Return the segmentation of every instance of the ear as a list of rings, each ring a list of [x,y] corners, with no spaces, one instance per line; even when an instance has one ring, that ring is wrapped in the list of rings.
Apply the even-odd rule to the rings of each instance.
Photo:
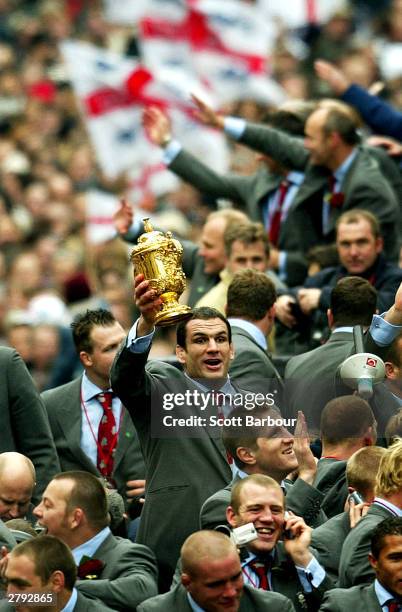
[[[183,572],[181,575],[181,582],[184,587],[187,588],[191,582],[191,580],[190,576],[186,573]]]
[[[176,345],[176,349],[175,350],[177,359],[178,359],[181,364],[185,364],[186,362],[186,352],[184,348],[178,345]]]
[[[394,363],[386,361],[388,362],[385,362],[385,366],[386,378],[393,380],[395,380],[397,377],[395,370]]]
[[[93,365],[93,362],[91,356],[88,352],[84,351],[80,351],[79,356],[80,359],[84,367],[89,367]]]
[[[376,252],[377,254],[383,251],[384,244],[383,239],[382,237],[378,237],[375,244]]]
[[[256,464],[256,460],[255,456],[253,452],[250,448],[246,447],[238,447],[236,450],[236,454],[239,459],[244,463],[248,465],[254,465]]]
[[[234,528],[237,527],[237,520],[236,515],[232,507],[230,506],[228,506],[226,510],[226,519],[230,526]]]
[[[71,514],[70,525],[72,529],[78,527],[83,524],[83,523],[85,519],[85,515],[84,511],[80,508],[75,508]]]
[[[332,312],[332,311],[329,307],[327,310],[327,315],[328,325],[330,329],[332,329],[334,324],[334,318]]]
[[[51,575],[49,579],[49,583],[52,585],[52,591],[58,593],[56,592],[60,592],[64,589],[65,585],[65,577],[62,571],[58,570],[55,570]]]
[[[235,352],[234,347],[232,341],[230,344],[230,360],[233,360],[235,355]]]
[[[368,556],[369,561],[372,568],[375,570],[377,569],[377,563],[378,565],[377,559],[373,556],[371,552],[370,552]]]

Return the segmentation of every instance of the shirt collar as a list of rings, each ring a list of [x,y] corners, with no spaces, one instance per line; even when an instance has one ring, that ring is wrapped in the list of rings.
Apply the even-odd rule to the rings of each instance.
[[[77,601],[78,595],[76,588],[73,588],[72,594],[71,595],[68,601],[61,611],[62,612],[73,612]]]
[[[395,599],[395,596],[393,595],[383,587],[377,579],[375,579],[374,584],[374,589],[381,607],[385,605],[387,601],[391,599]]]
[[[341,184],[345,176],[353,162],[358,152],[356,147],[347,158],[343,162],[333,173],[337,183]]]
[[[286,180],[290,183],[299,186],[303,183],[305,175],[304,173],[292,170],[286,175]]]
[[[352,333],[353,331],[353,327],[351,326],[340,326],[334,329],[333,329],[331,333],[345,332],[349,332]]]
[[[384,507],[385,507],[394,515],[398,517],[402,517],[402,509],[401,509],[387,500],[386,500],[382,498],[376,497],[375,496],[373,504],[377,502],[377,505]]]
[[[97,395],[105,390],[100,388],[91,381],[88,377],[84,371],[82,378],[81,389],[83,402],[84,401],[86,402],[92,399]],[[111,392],[111,389],[107,390]]]
[[[248,321],[242,319],[236,318],[228,318],[229,322],[232,327],[234,325],[240,328],[249,333],[259,346],[265,350],[267,350],[267,343],[266,338],[261,330],[254,324]]]
[[[82,544],[75,548],[71,551],[73,555],[76,565],[78,566],[83,556],[93,557],[95,553],[100,546],[111,533],[110,527],[106,527],[98,533],[93,537]]]
[[[221,393],[231,395],[235,395],[236,391],[231,383],[230,377],[228,375],[226,380],[222,387],[218,391]],[[188,374],[184,372],[185,377],[193,382],[201,391],[206,392],[211,392],[211,388],[210,388],[205,385],[200,381],[202,379],[197,379],[191,378]]]

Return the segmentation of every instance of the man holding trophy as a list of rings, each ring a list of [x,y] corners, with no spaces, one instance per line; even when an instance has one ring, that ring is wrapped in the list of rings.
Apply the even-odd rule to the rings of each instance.
[[[161,590],[167,590],[185,538],[199,528],[199,512],[203,502],[213,493],[231,481],[232,474],[220,436],[220,428],[206,428],[207,415],[229,414],[230,407],[218,405],[216,391],[227,398],[240,393],[231,383],[227,376],[230,361],[233,357],[230,325],[222,314],[211,308],[190,309],[177,303],[177,296],[183,289],[176,292],[174,285],[181,273],[179,259],[176,260],[176,269],[172,269],[172,245],[166,246],[163,235],[151,231],[141,237],[132,255],[135,267],[135,301],[141,315],[132,328],[116,359],[111,373],[112,387],[129,411],[139,436],[146,466],[147,490],[137,540],[152,548],[159,561]],[[156,322],[164,325],[181,321],[178,325],[176,355],[183,367],[183,372],[168,363],[147,361]],[[168,417],[183,425],[178,427],[163,427],[164,422]],[[195,427],[186,427],[190,416],[199,418]]]

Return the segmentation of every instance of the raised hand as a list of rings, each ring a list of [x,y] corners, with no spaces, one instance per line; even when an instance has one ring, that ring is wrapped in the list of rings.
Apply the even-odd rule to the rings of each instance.
[[[158,146],[166,146],[171,138],[171,123],[169,118],[166,113],[156,106],[149,106],[143,112],[142,119],[142,123],[147,135],[151,141]]]
[[[134,213],[131,204],[127,200],[123,198],[120,203],[120,208],[114,213],[113,218],[115,228],[118,233],[122,235],[126,234],[131,226],[133,222],[134,218]]]
[[[198,109],[194,111],[194,115],[202,124],[222,130],[223,130],[224,126],[224,117],[215,111],[208,105],[194,94],[192,94],[191,97],[193,102]]]
[[[317,60],[314,64],[315,69],[317,76],[328,83],[328,84],[333,90],[337,95],[343,94],[350,85],[350,83],[342,71],[337,68],[332,64],[326,61],[322,60]]]
[[[148,280],[144,280],[144,274],[140,274],[135,277],[135,303],[141,313],[137,327],[137,337],[148,335],[153,329],[156,316],[160,310],[162,305],[162,301],[154,289],[150,288],[150,283]]]

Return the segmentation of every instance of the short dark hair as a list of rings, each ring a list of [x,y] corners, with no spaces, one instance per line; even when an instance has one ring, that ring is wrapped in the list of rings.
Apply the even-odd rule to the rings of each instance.
[[[366,279],[355,276],[347,276],[339,280],[331,292],[330,305],[335,324],[338,326],[345,325],[349,326],[356,325],[360,325],[369,326],[376,311],[377,299],[377,291]]]
[[[369,223],[373,235],[377,240],[381,235],[381,231],[380,224],[377,217],[369,211],[362,209],[353,209],[348,211],[347,211],[339,216],[336,222],[336,231],[338,231],[340,224],[353,224],[357,223],[363,219]]]
[[[15,556],[21,556],[25,555],[34,562],[36,576],[40,578],[43,585],[48,582],[52,574],[56,571],[60,571],[64,574],[66,590],[72,591],[77,577],[77,571],[75,561],[68,546],[56,537],[49,535],[41,535],[37,537],[20,543],[12,549],[11,554]]]
[[[375,425],[375,418],[371,408],[367,401],[357,396],[351,395],[343,395],[329,401],[325,406],[321,414],[321,422],[320,424],[321,436],[324,443],[333,444],[340,443],[348,439],[361,437],[366,432],[368,428]]]
[[[249,222],[243,223],[235,222],[233,223],[229,223],[224,232],[223,238],[224,242],[225,252],[228,257],[231,254],[232,246],[235,241],[239,241],[247,245],[253,244],[261,241],[263,244],[266,257],[269,258],[270,248],[268,238],[263,225],[257,222]]]
[[[399,345],[402,337],[402,333],[394,338],[387,351],[385,361],[390,362],[399,367],[401,364],[402,359],[400,346]]]
[[[328,136],[332,133],[337,132],[345,143],[349,145],[357,145],[361,139],[355,117],[350,112],[346,112],[340,108],[328,108],[327,115],[323,128],[324,134]]]
[[[108,310],[100,308],[95,310],[87,310],[85,313],[81,313],[76,316],[70,326],[72,331],[73,339],[75,345],[78,353],[84,351],[89,353],[93,350],[93,346],[90,337],[92,329],[96,326],[110,327],[116,322],[114,315]]]
[[[316,103],[296,100],[293,100],[285,103],[284,108],[281,108],[269,111],[262,117],[261,121],[290,135],[303,137],[304,133],[305,123],[310,114],[316,109]]]
[[[378,559],[381,552],[385,545],[385,541],[384,541],[387,536],[402,536],[402,517],[392,517],[386,519],[379,523],[372,533],[371,538],[371,552],[374,558]]]
[[[193,309],[191,317],[185,321],[181,321],[177,326],[176,333],[176,341],[177,345],[186,350],[186,335],[187,325],[189,321],[198,319],[203,320],[208,320],[218,318],[226,324],[228,336],[229,344],[232,339],[231,328],[229,323],[227,319],[221,312],[214,308],[208,307],[199,307]]]
[[[70,496],[67,500],[67,511],[70,512],[76,508],[81,508],[85,513],[88,523],[91,527],[100,531],[104,528],[109,525],[109,518],[106,493],[104,487],[98,478],[94,475],[88,472],[80,471],[68,471],[57,474],[52,480],[69,480],[74,483]]]
[[[227,297],[227,317],[242,317],[252,321],[258,321],[263,318],[276,301],[276,291],[273,282],[269,279],[265,273],[249,269],[239,271],[235,274],[228,288]]]
[[[257,439],[267,437],[267,427],[258,425],[259,420],[265,418],[269,415],[280,418],[280,412],[275,407],[267,405],[257,406],[250,410],[242,406],[235,407],[230,413],[228,422],[232,423],[236,423],[236,426],[226,425],[222,428],[222,440],[225,448],[232,457],[236,465],[239,469],[243,469],[245,465],[240,459],[237,454],[238,447],[246,447],[252,450],[257,450]],[[254,416],[254,421],[257,425],[246,425],[246,417]]]
[[[339,261],[338,253],[337,248],[335,244],[330,244],[326,245],[318,245],[309,249],[306,255],[306,258],[309,265],[314,263],[318,264],[321,269],[338,265]]]

